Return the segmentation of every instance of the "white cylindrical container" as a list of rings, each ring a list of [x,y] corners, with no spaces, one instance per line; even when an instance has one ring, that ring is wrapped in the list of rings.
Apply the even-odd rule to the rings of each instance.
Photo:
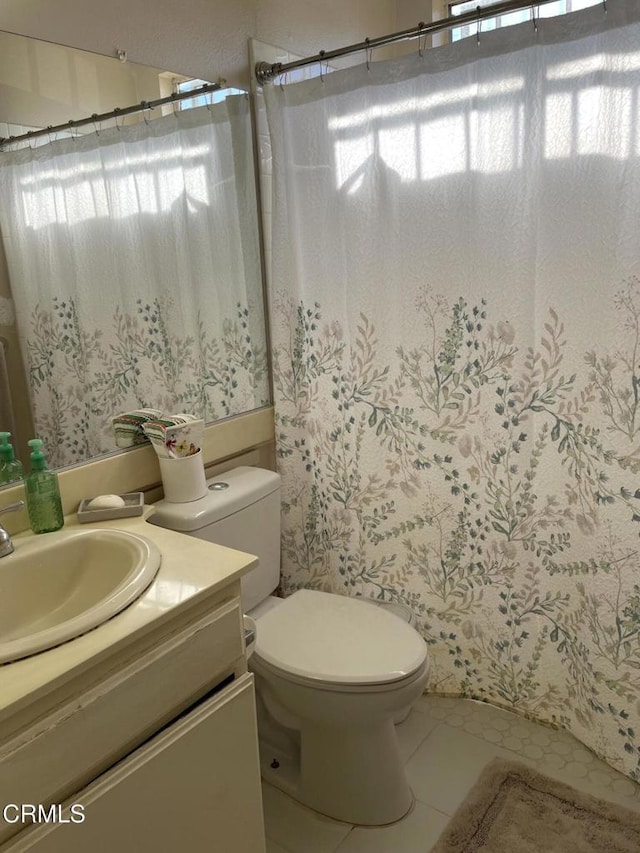
[[[165,499],[170,502],[177,503],[185,503],[201,499],[207,494],[207,490],[202,453],[200,449],[198,452],[187,457],[169,458],[159,457],[159,461]]]

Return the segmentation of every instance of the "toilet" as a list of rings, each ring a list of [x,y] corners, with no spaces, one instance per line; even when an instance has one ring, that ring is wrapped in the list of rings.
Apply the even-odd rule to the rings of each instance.
[[[302,588],[283,600],[272,595],[279,583],[280,557],[280,477],[270,470],[240,466],[208,481],[207,496],[188,503],[158,502],[149,522],[259,556],[259,565],[242,579],[242,609],[256,624],[256,640],[248,665],[255,676],[262,775],[265,779],[309,807],[332,818],[354,824],[382,825],[401,819],[412,807],[413,795],[407,782],[394,724],[404,718],[425,687],[429,669],[427,646],[400,608],[380,607],[366,599]]]

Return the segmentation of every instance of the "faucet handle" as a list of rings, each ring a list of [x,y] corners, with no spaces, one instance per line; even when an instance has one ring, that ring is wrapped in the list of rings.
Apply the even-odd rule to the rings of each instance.
[[[3,507],[0,507],[0,515],[9,512],[21,510],[25,505],[24,500],[19,500],[12,504],[7,505]]]
[[[0,523],[0,558],[7,556],[15,551],[10,535]],[[0,515],[4,513],[21,510],[24,506],[24,500],[20,500],[14,503],[0,508]]]

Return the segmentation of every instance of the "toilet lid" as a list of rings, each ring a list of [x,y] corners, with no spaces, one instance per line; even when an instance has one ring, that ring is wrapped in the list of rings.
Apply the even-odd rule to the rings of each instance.
[[[307,679],[332,683],[367,684],[383,684],[403,679],[417,671],[425,662],[427,651],[425,642],[413,628],[384,609],[372,606],[365,601],[303,588],[258,619],[255,654],[264,661],[281,670]]]

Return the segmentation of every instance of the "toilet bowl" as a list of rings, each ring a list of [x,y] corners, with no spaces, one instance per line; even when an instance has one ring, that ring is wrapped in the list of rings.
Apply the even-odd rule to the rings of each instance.
[[[395,728],[425,688],[429,667],[426,644],[414,628],[389,607],[374,607],[369,600],[302,588],[284,600],[271,596],[279,580],[279,476],[273,472],[246,467],[234,469],[208,482],[208,496],[184,505],[159,501],[150,522],[257,555],[261,563],[242,580],[242,607],[256,626],[249,666],[255,676],[262,772],[266,779],[306,805],[330,817],[353,824],[380,825],[400,820],[414,803],[399,750]]]

